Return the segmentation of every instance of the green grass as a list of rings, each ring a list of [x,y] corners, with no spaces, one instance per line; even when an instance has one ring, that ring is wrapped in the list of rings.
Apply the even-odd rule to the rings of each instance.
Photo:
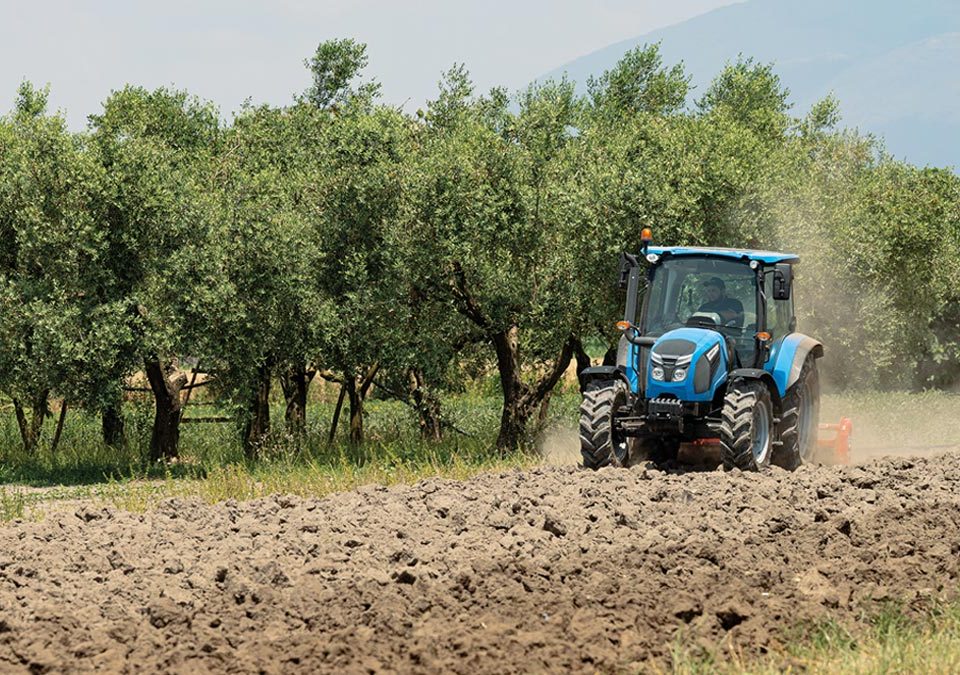
[[[9,490],[4,487],[0,487],[0,520],[7,521],[24,517],[26,500],[23,491],[18,489]]]
[[[924,615],[912,616],[895,606],[890,606],[874,616],[866,618],[854,627],[844,627],[830,620],[807,630],[783,649],[764,657],[751,659],[741,657],[691,656],[679,644],[675,650],[672,671],[678,675],[719,674],[773,675],[779,673],[874,675],[960,672],[960,601],[934,607]]]
[[[499,418],[499,398],[486,386],[477,386],[466,394],[445,400],[445,414],[461,433],[449,429],[443,443],[428,443],[419,439],[412,411],[400,402],[372,400],[366,418],[367,441],[357,448],[345,442],[345,419],[336,443],[328,446],[326,438],[334,404],[329,395],[310,402],[307,441],[298,447],[282,434],[282,409],[278,402],[272,413],[277,432],[257,461],[247,461],[233,424],[186,424],[182,427],[180,463],[164,465],[146,462],[153,408],[147,400],[125,406],[128,444],[124,451],[103,446],[97,417],[71,410],[58,451],[52,454],[46,444],[29,456],[21,451],[16,424],[10,411],[0,411],[0,483],[7,486],[0,497],[0,520],[27,516],[40,503],[69,499],[104,499],[115,506],[146,508],[164,496],[198,496],[208,500],[252,498],[278,492],[318,496],[368,483],[394,484],[436,475],[462,478],[476,472],[504,467],[529,466],[538,460],[533,451],[502,459],[493,449]],[[960,395],[928,392],[919,394],[891,393],[861,393],[824,396],[821,419],[833,422],[846,415],[854,420],[854,461],[904,450],[909,454],[929,454],[948,447],[960,447]],[[547,426],[574,429],[579,395],[573,387],[554,397]],[[222,414],[213,406],[190,408],[188,415]],[[53,433],[49,422],[45,433]]]
[[[502,458],[493,445],[499,421],[499,400],[482,392],[453,398],[445,404],[445,414],[458,431],[448,430],[442,443],[427,442],[420,439],[412,411],[400,402],[372,400],[367,407],[365,443],[352,446],[344,436],[348,423],[345,413],[337,441],[327,444],[328,425],[333,413],[333,402],[322,399],[311,402],[308,412],[308,434],[300,444],[283,435],[282,407],[278,402],[271,412],[276,432],[253,462],[246,457],[234,424],[182,424],[179,461],[169,464],[146,462],[153,411],[148,401],[125,405],[128,446],[123,451],[103,446],[98,419],[80,411],[69,414],[59,449],[53,454],[46,443],[29,456],[22,451],[13,415],[0,413],[0,483],[8,485],[0,496],[0,520],[41,517],[58,503],[84,499],[132,510],[145,510],[166,497],[197,497],[212,503],[229,499],[251,499],[276,493],[321,496],[367,484],[411,483],[427,477],[465,478],[478,472],[530,466],[539,461],[533,450]],[[579,402],[576,391],[556,396],[550,424],[569,418]],[[218,415],[224,412],[211,407],[192,408],[187,415]]]

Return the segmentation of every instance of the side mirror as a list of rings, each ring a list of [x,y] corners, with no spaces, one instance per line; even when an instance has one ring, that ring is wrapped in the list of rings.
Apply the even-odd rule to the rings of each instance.
[[[625,252],[620,253],[620,262],[618,286],[620,290],[626,290],[628,287],[630,273],[631,269],[638,266],[638,262],[636,256]]]
[[[790,300],[793,277],[792,265],[785,263],[778,263],[775,267],[773,281],[773,296],[775,300]]]

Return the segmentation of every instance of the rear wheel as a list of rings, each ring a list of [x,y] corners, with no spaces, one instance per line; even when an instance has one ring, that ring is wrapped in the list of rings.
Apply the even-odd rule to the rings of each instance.
[[[587,386],[580,408],[580,421],[579,430],[583,467],[597,469],[607,466],[623,467],[627,465],[629,460],[629,446],[625,437],[616,431],[614,421],[617,410],[628,403],[628,390],[625,382],[619,381],[593,382]]]
[[[731,384],[725,397],[720,428],[721,458],[725,469],[738,468],[742,470],[755,471],[770,465],[773,446],[773,409],[769,391],[763,383],[754,381],[742,381]]]
[[[779,426],[780,447],[773,457],[773,463],[784,468],[791,470],[806,462],[813,462],[816,450],[820,402],[820,391],[817,361],[811,355],[805,361],[798,379],[788,392],[783,401],[783,412]]]

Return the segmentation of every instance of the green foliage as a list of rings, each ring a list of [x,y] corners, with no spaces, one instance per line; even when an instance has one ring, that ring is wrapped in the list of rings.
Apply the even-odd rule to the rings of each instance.
[[[123,308],[102,294],[103,270],[109,254],[105,234],[97,217],[97,205],[106,177],[83,140],[68,132],[61,116],[48,116],[43,108],[45,95],[24,84],[15,114],[0,121],[0,238],[5,244],[0,256],[0,389],[20,406],[33,408],[34,424],[21,426],[24,444],[29,450],[35,443],[52,394],[83,404],[94,400],[109,384],[99,368],[131,339],[123,323]]]
[[[767,138],[774,138],[782,135],[789,125],[789,90],[783,87],[771,64],[757,63],[753,58],[741,58],[736,63],[730,64],[719,74],[698,102],[699,109],[707,114],[727,115],[741,125]]]
[[[603,111],[615,118],[643,112],[661,116],[677,112],[685,105],[690,86],[690,77],[686,75],[682,64],[677,64],[668,69],[663,67],[659,44],[640,46],[628,51],[614,67],[597,78],[590,78],[587,84],[588,93],[593,107]]]
[[[804,135],[809,136],[820,134],[834,130],[839,124],[841,117],[839,102],[832,94],[813,104],[805,118],[800,122],[799,129]]]
[[[175,352],[185,340],[184,327],[177,319],[178,299],[190,295],[193,280],[177,274],[178,260],[183,249],[202,237],[210,220],[208,191],[204,181],[220,136],[216,110],[183,92],[160,89],[152,92],[139,88],[128,87],[113,94],[104,104],[103,114],[91,116],[91,138],[108,179],[101,197],[100,214],[109,251],[105,292],[123,302],[130,310],[130,319],[140,340],[128,360],[138,360],[149,354]]]
[[[798,286],[800,330],[819,336],[827,346],[827,372],[829,381],[841,387],[920,388],[949,386],[958,379],[957,338],[957,281],[960,270],[957,253],[960,242],[960,178],[946,170],[913,168],[877,154],[871,141],[842,132],[822,131],[794,139],[779,155],[776,173],[757,189],[757,201],[763,205],[757,221],[776,245],[799,252],[803,260]]]
[[[113,92],[104,104],[102,113],[89,115],[89,124],[100,144],[118,150],[128,141],[136,139],[151,139],[183,154],[170,156],[174,162],[187,162],[199,152],[203,152],[215,145],[219,135],[219,124],[218,113],[215,107],[183,91],[162,88],[152,91],[139,87],[127,86],[120,90]]]
[[[319,44],[315,53],[310,59],[305,60],[304,65],[310,70],[312,77],[312,84],[305,94],[306,101],[320,109],[344,105],[353,98],[371,100],[379,94],[380,86],[376,82],[356,83],[357,79],[367,64],[366,45],[351,39],[327,40]]]
[[[39,117],[46,113],[49,95],[49,86],[42,89],[36,89],[33,84],[28,81],[24,81],[18,89],[18,93],[14,109],[15,118],[22,120],[26,120]]]
[[[401,183],[408,133],[408,123],[397,111],[382,106],[368,110],[349,106],[325,125],[311,151],[306,179],[310,185],[306,203],[310,242],[321,251],[311,292],[328,301],[329,310],[316,345],[320,361],[330,368],[353,375],[379,360],[391,360],[397,323],[403,321],[404,286],[396,271],[396,251],[387,244],[388,231],[397,224],[401,210]]]
[[[948,388],[960,383],[960,177],[946,170],[912,167],[886,156],[877,140],[839,128],[840,103],[828,97],[797,118],[774,68],[745,57],[725,67],[692,108],[688,107],[689,82],[682,65],[664,66],[657,44],[634,49],[578,97],[572,82],[543,82],[510,97],[502,88],[478,96],[464,65],[444,74],[436,99],[414,117],[377,102],[378,84],[362,79],[367,47],[350,39],[324,42],[307,62],[313,82],[290,107],[246,107],[225,126],[214,107],[182,91],[128,87],[113,92],[84,134],[70,133],[59,116],[47,113],[47,91],[21,84],[15,108],[0,121],[0,392],[14,401],[24,447],[37,446],[52,397],[93,410],[116,407],[123,382],[151,363],[165,366],[193,356],[217,376],[221,403],[240,418],[269,410],[265,389],[278,377],[290,404],[292,375],[302,384],[315,373],[342,383],[350,395],[351,432],[360,439],[367,394],[406,401],[424,429],[440,415],[440,393],[462,390],[464,380],[496,371],[501,402],[499,446],[505,450],[525,443],[530,420],[557,385],[570,359],[613,347],[623,300],[613,283],[620,251],[636,251],[641,227],[653,227],[658,243],[783,248],[802,255],[797,286],[800,329],[825,341],[827,382],[837,387]],[[163,368],[173,390],[178,374]]]
[[[548,82],[530,88],[520,95],[516,112],[496,90],[488,97],[474,98],[464,70],[455,68],[441,87],[441,95],[415,133],[416,148],[407,177],[407,210],[395,241],[406,279],[459,317],[458,332],[474,332],[487,343],[498,367],[504,399],[500,446],[515,448],[529,415],[550,390],[567,363],[584,316],[577,311],[585,290],[571,270],[578,252],[577,206],[572,189],[572,151],[578,142],[573,128],[583,109],[570,82]]]
[[[184,323],[194,327],[193,354],[201,359],[205,368],[218,376],[221,387],[237,405],[245,405],[261,367],[272,369],[289,363],[310,361],[316,350],[326,311],[325,296],[315,293],[316,271],[321,252],[311,234],[304,202],[309,185],[302,176],[309,171],[309,140],[316,136],[325,121],[317,111],[304,105],[285,110],[266,107],[245,109],[224,136],[220,153],[212,158],[213,202],[207,216],[211,222],[202,236],[195,236],[177,260],[179,277],[204,280],[181,299],[180,310]]]
[[[491,111],[491,99],[466,100],[441,97],[437,111],[417,133],[418,151],[408,177],[409,212],[396,241],[408,276],[418,288],[428,289],[482,330],[503,331],[515,326],[529,334],[533,353],[543,357],[555,355],[577,321],[566,301],[572,280],[567,272],[574,253],[567,236],[572,228],[565,183],[571,122],[575,119],[577,105],[571,85],[551,83],[525,92],[516,115],[505,109]],[[452,85],[448,91],[466,95],[469,89]]]

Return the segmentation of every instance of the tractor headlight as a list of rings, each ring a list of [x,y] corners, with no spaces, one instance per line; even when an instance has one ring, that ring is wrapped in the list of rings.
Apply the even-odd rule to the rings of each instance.
[[[687,374],[687,370],[682,368],[678,368],[674,370],[672,378],[673,382],[681,382],[685,379]]]
[[[656,381],[663,381],[665,378],[664,368],[657,366],[651,369],[651,377]]]

